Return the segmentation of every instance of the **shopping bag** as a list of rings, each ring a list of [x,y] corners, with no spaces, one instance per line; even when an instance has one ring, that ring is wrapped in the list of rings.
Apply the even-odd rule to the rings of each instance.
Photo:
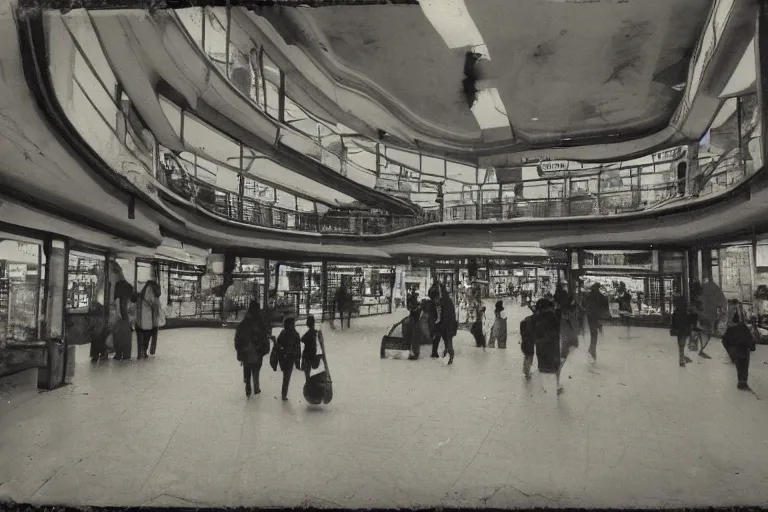
[[[158,328],[163,328],[166,324],[167,318],[166,314],[165,307],[160,306],[158,309],[157,318],[157,322]]]
[[[111,353],[115,352],[114,339],[112,332],[110,332],[107,337],[106,342],[106,347],[108,352]]]
[[[270,355],[270,366],[272,367],[273,371],[277,371],[278,367],[278,355],[277,350],[273,349]]]

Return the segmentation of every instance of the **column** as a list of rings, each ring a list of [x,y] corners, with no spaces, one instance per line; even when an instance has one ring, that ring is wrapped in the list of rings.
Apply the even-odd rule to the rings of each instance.
[[[664,318],[667,312],[666,309],[666,294],[664,274],[664,267],[665,259],[663,251],[655,251],[658,256],[658,272],[659,286],[660,306],[662,318]]]
[[[691,300],[690,291],[691,271],[690,265],[691,257],[691,251],[687,249],[684,251],[683,266],[682,284],[682,288],[683,295],[687,304],[689,305]]]
[[[768,6],[764,0],[759,2],[758,13],[755,29],[755,54],[756,86],[758,102],[758,107],[760,110],[760,116],[759,121],[762,127],[761,146],[761,153],[763,166],[768,160],[768,146],[766,134],[766,127],[768,127]]]
[[[264,290],[262,299],[262,303],[266,309],[269,305],[269,295],[271,274],[270,269],[270,262],[269,258],[264,258]]]
[[[323,261],[321,271],[321,286],[322,304],[321,323],[325,321],[326,318],[331,318],[327,315],[328,309],[328,265],[327,261]]]
[[[67,269],[69,250],[69,244],[65,239],[49,238],[45,244],[46,266],[43,305],[44,315],[42,326],[42,339],[47,342],[48,357],[47,366],[38,371],[38,387],[45,389],[53,389],[65,383],[67,375],[70,379],[74,373],[74,346],[68,348],[65,335],[65,313],[67,281]],[[72,368],[67,372],[67,364]]]

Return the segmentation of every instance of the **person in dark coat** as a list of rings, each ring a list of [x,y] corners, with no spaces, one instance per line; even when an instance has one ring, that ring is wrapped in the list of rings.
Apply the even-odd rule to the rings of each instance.
[[[284,320],[284,328],[278,337],[273,347],[277,354],[279,367],[283,374],[282,383],[282,400],[287,400],[288,390],[294,365],[298,371],[301,367],[301,339],[295,325],[295,318],[289,317]]]
[[[485,306],[480,306],[477,310],[474,321],[470,329],[470,332],[474,337],[477,347],[485,350],[486,346],[486,338],[484,330],[484,322],[486,310]]]
[[[535,353],[536,341],[534,315],[530,315],[520,322],[521,350],[524,356],[523,367],[523,372],[527,380],[531,378],[531,373],[530,371]]]
[[[600,331],[602,327],[602,318],[608,312],[609,304],[607,299],[600,291],[600,284],[595,282],[592,286],[590,291],[585,298],[584,302],[590,333],[590,342],[589,353],[594,363],[597,359],[596,352],[598,337]]]
[[[334,303],[335,309],[339,312],[340,326],[343,331],[344,326],[344,315],[347,314],[347,328],[350,328],[352,307],[352,298],[345,285],[342,284],[337,290],[334,299]],[[331,324],[333,325],[333,316]]]
[[[547,299],[541,299],[536,302],[534,317],[534,326],[536,341],[536,354],[538,362],[539,371],[542,373],[555,373],[559,370],[561,353],[560,340],[560,323],[555,312],[555,303]]]
[[[674,309],[671,320],[671,327],[670,334],[677,338],[679,361],[679,367],[685,367],[687,362],[691,362],[691,360],[685,356],[685,346],[695,326],[695,315],[690,312],[685,299],[683,296],[676,296],[674,303]]]
[[[307,382],[309,380],[311,371],[315,363],[318,353],[317,347],[318,345],[317,337],[318,333],[315,327],[315,320],[314,316],[308,316],[306,325],[308,329],[306,333],[302,336],[300,341],[304,346],[301,358],[301,367],[305,374]]]
[[[258,301],[252,301],[244,318],[237,327],[235,335],[235,347],[238,361],[243,365],[243,377],[245,384],[246,397],[250,398],[252,390],[257,396],[260,392],[259,378],[264,356],[270,352],[269,329],[266,324]],[[253,388],[250,386],[253,381]]]
[[[743,313],[737,301],[729,301],[729,324],[722,339],[722,343],[728,354],[731,360],[736,365],[738,383],[737,388],[743,390],[749,390],[748,381],[748,375],[751,349],[754,343],[752,332],[749,326],[745,323]]]
[[[90,356],[93,363],[98,362],[100,360],[108,360],[107,338],[109,334],[108,324],[105,318],[105,307],[99,303],[95,302],[90,305],[88,315],[85,322],[85,327],[86,333],[90,341]]]
[[[558,282],[556,286],[556,290],[553,298],[556,305],[559,310],[561,310],[568,306],[569,302],[569,294],[562,282]]]
[[[433,339],[433,350],[432,357],[436,357],[440,339],[442,338],[445,344],[445,348],[443,356],[450,355],[448,365],[453,363],[454,356],[453,339],[458,330],[458,323],[454,304],[446,288],[441,285],[441,296],[439,300],[438,312],[436,326],[437,335]]]
[[[403,337],[405,344],[410,347],[409,360],[418,360],[420,356],[420,346],[423,340],[428,337],[428,331],[423,331],[422,326],[422,307],[412,307],[409,312],[409,316],[403,321],[402,328]],[[426,303],[423,307],[426,308]]]

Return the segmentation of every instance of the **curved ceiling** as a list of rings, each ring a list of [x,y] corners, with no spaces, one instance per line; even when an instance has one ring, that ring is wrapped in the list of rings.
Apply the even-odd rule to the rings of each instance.
[[[250,35],[265,41],[265,47],[293,79],[313,89],[316,106],[349,126],[368,125],[367,134],[384,131],[384,142],[488,166],[518,165],[528,159],[610,160],[636,156],[666,146],[698,140],[720,107],[719,91],[709,90],[713,75],[730,77],[753,34],[755,7],[751,2],[715,2],[708,0],[589,1],[461,0],[425,1],[420,5],[387,5],[319,8],[265,7],[247,13]],[[465,57],[468,49],[487,56],[473,67],[474,87],[479,90],[474,106],[470,108],[464,95]],[[481,110],[498,118],[483,123]]]
[[[99,170],[94,170],[63,142],[62,134],[52,131],[47,115],[37,108],[24,79],[15,23],[9,16],[0,16],[4,52],[0,52],[3,74],[0,84],[3,109],[0,142],[5,141],[4,160],[0,175],[4,185],[41,200],[42,206],[52,205],[65,215],[89,217],[101,225],[110,225],[113,232],[150,242],[160,239],[160,230],[207,247],[232,248],[262,252],[287,252],[308,256],[324,255],[338,259],[362,259],[401,258],[407,255],[504,255],[503,248],[514,242],[537,242],[548,248],[575,246],[603,247],[620,245],[677,244],[693,243],[707,237],[735,235],[734,227],[739,231],[764,229],[768,190],[764,183],[756,182],[742,186],[738,195],[704,200],[698,205],[686,205],[675,209],[599,218],[540,219],[500,223],[487,222],[447,223],[424,226],[389,235],[373,237],[357,237],[281,232],[224,221],[187,204],[168,205],[168,216],[153,214],[141,201],[137,202],[135,219],[130,219],[127,210],[128,196],[118,189],[110,188],[99,176]]]

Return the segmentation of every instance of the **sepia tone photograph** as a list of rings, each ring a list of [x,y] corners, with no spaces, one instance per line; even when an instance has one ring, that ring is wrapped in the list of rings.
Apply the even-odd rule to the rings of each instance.
[[[254,509],[672,509],[718,507],[768,507],[768,173],[768,146],[762,132],[768,120],[768,0],[0,0],[0,507]]]

